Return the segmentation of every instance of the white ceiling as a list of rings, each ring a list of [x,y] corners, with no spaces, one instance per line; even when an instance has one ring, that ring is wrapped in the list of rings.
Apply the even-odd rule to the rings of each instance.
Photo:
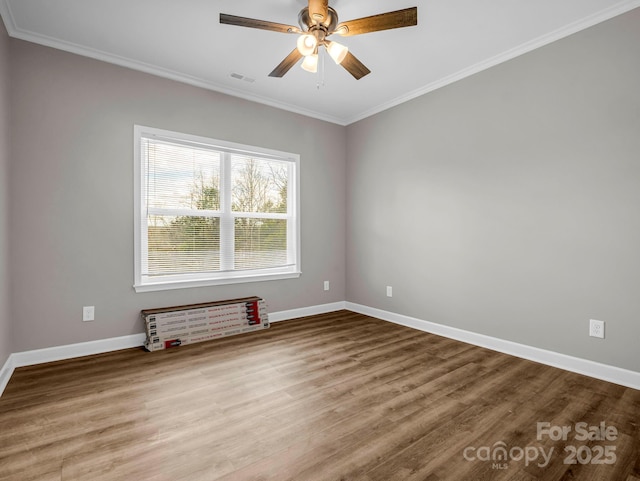
[[[640,6],[639,0],[329,0],[343,21],[414,6],[418,6],[418,26],[339,38],[373,73],[357,81],[325,54],[324,71],[313,75],[296,66],[283,78],[271,78],[267,76],[295,46],[297,36],[267,31],[219,24],[219,13],[224,13],[296,25],[298,12],[307,4],[305,0],[0,0],[0,13],[11,36],[263,103],[343,125],[348,124]],[[256,81],[239,80],[230,76],[234,72]]]

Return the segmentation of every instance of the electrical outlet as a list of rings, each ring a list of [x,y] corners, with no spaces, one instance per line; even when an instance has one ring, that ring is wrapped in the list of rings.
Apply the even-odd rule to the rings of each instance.
[[[95,317],[95,306],[84,306],[83,309],[83,321],[94,321]]]
[[[392,295],[392,286],[387,286],[386,289],[386,293],[387,297],[392,297],[393,293]]]
[[[605,338],[605,322],[603,321],[591,319],[589,326],[589,336],[594,337],[601,338]]]
[[[330,289],[330,282],[328,281],[324,281],[324,291],[329,291]]]

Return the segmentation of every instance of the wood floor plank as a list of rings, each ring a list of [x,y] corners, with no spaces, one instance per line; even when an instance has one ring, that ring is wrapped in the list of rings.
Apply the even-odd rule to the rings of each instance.
[[[0,481],[118,481],[127,479],[147,481],[290,481],[336,480],[383,481],[506,480],[514,481],[599,480],[640,480],[640,391],[626,388],[389,323],[349,311],[339,311],[275,324],[268,330],[152,353],[132,349],[17,369],[0,400]],[[572,445],[595,451],[602,441],[554,440],[537,434],[537,422],[574,428],[579,421],[597,427],[602,421],[617,428],[619,435],[607,443],[615,448],[615,464],[566,463],[565,447]],[[496,447],[500,444],[510,448],[542,449],[553,453],[546,465],[515,459],[503,464],[481,459],[465,459],[465,448]]]

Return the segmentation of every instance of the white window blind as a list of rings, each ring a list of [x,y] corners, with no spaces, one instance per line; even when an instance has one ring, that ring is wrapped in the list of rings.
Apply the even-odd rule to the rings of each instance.
[[[298,172],[299,156],[291,154],[145,127],[135,126],[136,152],[136,291],[286,278],[299,275]]]

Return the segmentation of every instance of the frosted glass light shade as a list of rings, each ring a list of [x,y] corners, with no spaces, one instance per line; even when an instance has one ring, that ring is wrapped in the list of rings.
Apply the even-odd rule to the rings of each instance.
[[[336,42],[330,41],[332,42],[327,42],[326,47],[329,54],[336,64],[341,64],[348,52],[348,48],[347,47]]]
[[[297,49],[303,56],[307,56],[313,54],[316,48],[317,44],[317,40],[314,35],[305,34],[307,35],[302,35],[298,38],[297,43]]]
[[[307,55],[304,59],[301,65],[302,68],[307,71],[312,73],[316,73],[317,72],[318,62],[318,54],[310,54],[312,55]]]

